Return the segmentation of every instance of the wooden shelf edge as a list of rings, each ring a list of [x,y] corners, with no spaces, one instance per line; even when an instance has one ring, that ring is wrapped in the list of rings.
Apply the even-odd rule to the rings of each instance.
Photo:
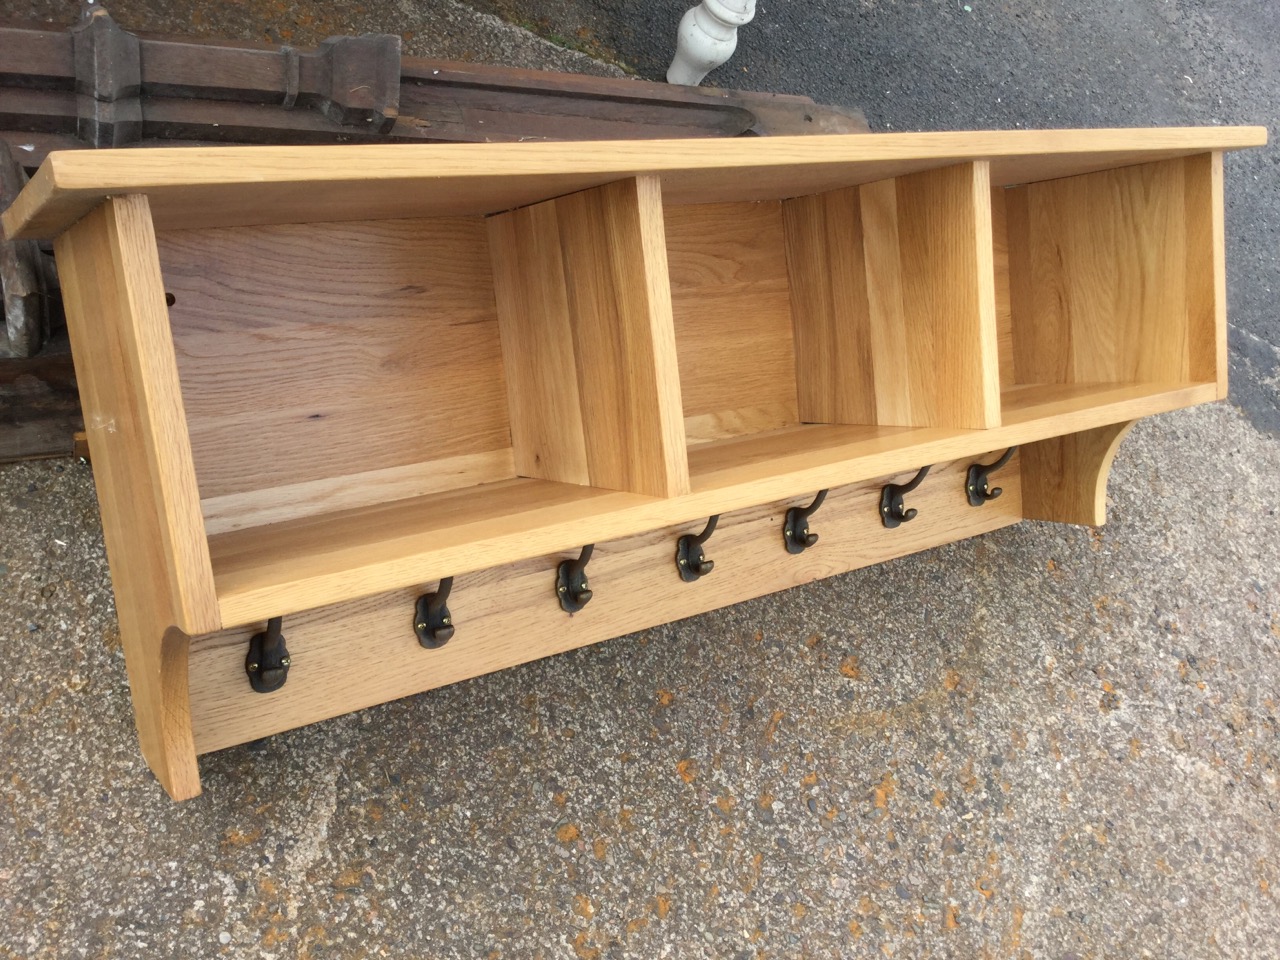
[[[707,516],[811,495],[813,491],[908,472],[927,464],[939,464],[1215,400],[1215,383],[1182,385],[1106,385],[1075,389],[1075,395],[1062,399],[1057,388],[1045,387],[1048,400],[1019,406],[1020,419],[989,430],[962,430],[815,426],[774,433],[777,455],[722,469],[698,471],[696,464],[711,450],[754,438],[700,445],[692,451],[693,492],[686,496],[664,499],[540,481],[517,481],[512,489],[534,491],[518,484],[541,484],[552,502],[501,516],[490,516],[423,533],[405,533],[384,542],[315,549],[325,541],[318,537],[304,547],[227,568],[214,548],[214,573],[223,625],[229,627],[413,586],[505,563],[563,552],[575,554],[584,543],[612,540],[674,525],[704,520]],[[268,543],[279,526],[260,528],[253,534]],[[212,547],[232,536],[245,536],[244,531],[211,540]],[[385,505],[381,509],[413,509],[407,506]],[[359,510],[347,522],[360,523]]]
[[[1181,128],[895,133],[773,137],[734,141],[658,140],[621,145],[617,141],[505,144],[411,144],[197,147],[55,152],[48,157],[26,189],[0,219],[9,239],[43,239],[56,235],[109,195],[146,192],[151,198],[159,227],[297,221],[309,211],[313,219],[364,219],[372,214],[354,199],[387,186],[432,180],[438,189],[453,194],[462,181],[530,181],[499,203],[474,212],[490,213],[644,173],[667,175],[705,171],[766,170],[800,166],[812,169],[849,164],[906,164],[896,172],[878,168],[867,176],[874,179],[972,160],[1012,161],[1045,156],[1057,159],[1027,176],[1015,169],[994,171],[997,184],[1021,183],[1158,159],[1265,145],[1268,131],[1262,127]],[[255,198],[239,211],[207,211],[208,222],[197,224],[193,215],[208,202],[226,202],[226,190],[252,192]],[[320,216],[316,214],[317,185],[342,183],[341,199]],[[706,199],[706,177],[695,175],[672,198]],[[292,188],[299,195],[272,212],[262,198]],[[870,180],[843,177],[822,189]],[[392,190],[403,208],[405,191]],[[201,201],[191,206],[192,190]]]

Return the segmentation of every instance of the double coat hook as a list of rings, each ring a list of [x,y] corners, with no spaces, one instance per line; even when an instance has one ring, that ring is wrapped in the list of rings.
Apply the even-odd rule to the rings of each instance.
[[[705,558],[703,546],[716,529],[719,515],[711,516],[702,533],[698,535],[685,534],[677,540],[676,557],[676,567],[681,579],[686,582],[693,582],[712,571],[715,562]]]
[[[784,544],[788,553],[798,554],[815,545],[818,540],[818,535],[809,531],[808,520],[822,505],[828,493],[828,489],[822,489],[817,495],[812,503],[806,507],[792,507],[787,510],[784,520]]]
[[[593,555],[594,544],[588,544],[582,548],[580,556],[575,560],[567,560],[560,563],[557,570],[557,595],[561,608],[566,612],[572,614],[581,611],[591,599],[593,594],[589,587],[585,567]]]
[[[1001,496],[1003,491],[1001,487],[989,488],[989,475],[1007,465],[1018,448],[1014,446],[1009,448],[995,463],[985,465],[977,462],[968,468],[966,480],[966,492],[969,504],[978,507]]]
[[[251,638],[245,664],[246,673],[253,690],[259,693],[270,693],[284,687],[292,661],[282,633],[282,616],[269,619],[266,631],[256,634]]]
[[[422,647],[429,649],[436,649],[443,646],[454,636],[455,628],[447,602],[453,583],[453,577],[442,578],[436,592],[425,594],[419,597],[416,604],[414,622],[415,633]]]
[[[882,490],[880,513],[884,527],[892,529],[912,520],[918,515],[918,509],[905,507],[904,495],[917,489],[929,472],[931,466],[924,466],[914,478],[905,484],[888,484]]]

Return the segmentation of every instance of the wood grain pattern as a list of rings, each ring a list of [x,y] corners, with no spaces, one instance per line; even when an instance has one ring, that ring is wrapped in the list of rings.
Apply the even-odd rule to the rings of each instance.
[[[134,196],[107,200],[56,241],[56,250],[99,501],[138,732],[144,756],[167,792],[177,799],[200,793],[187,698],[187,635],[217,630],[221,626],[172,342],[169,336],[163,288],[146,197]]]
[[[798,422],[793,327],[783,235],[782,206],[779,202],[669,205],[665,209],[666,236],[681,390],[687,437],[690,443],[755,432]]]
[[[1118,447],[1135,422],[1127,421],[1038,442],[1022,448],[1024,512],[1027,518],[1065,523],[1099,526],[1106,523],[1106,494],[1108,477]]]
[[[507,447],[502,449],[344,475],[203,499],[201,503],[206,532],[210,536],[235,530],[298,519],[313,515],[345,511],[367,505],[390,502],[476,486],[515,477],[513,451]]]
[[[778,137],[709,141],[263,147],[158,148],[146,150],[65,151],[52,153],[2,220],[8,237],[20,239],[52,238],[107,196],[124,193],[148,193],[159,228],[193,228],[270,223],[478,215],[514,208],[640,174],[659,174],[668,203],[702,203],[780,199],[823,192],[974,160],[991,160],[994,185],[1030,183],[1167,158],[1263,145],[1268,133],[1260,126],[1123,130],[994,131]]]
[[[523,479],[214,536],[209,539],[223,623],[243,624],[560,551],[576,550],[587,542],[604,542],[828,488],[1017,445],[1205,402],[1216,395],[1213,383],[1194,386],[1112,385],[1038,402],[1032,389],[1020,401],[1030,415],[989,431],[837,425],[809,425],[700,445],[689,449],[691,494],[665,499],[547,481]]]
[[[787,262],[795,327],[795,366],[800,418],[809,423],[877,423],[876,368],[869,288],[878,296],[886,283],[897,283],[899,276],[897,258],[890,252],[882,265],[879,250],[864,250],[860,189],[847,189],[787,200],[783,204]],[[862,189],[875,194],[875,185]]]
[[[1217,291],[1212,159],[1201,157],[1146,164],[1013,189],[1007,193],[1013,338],[1017,381],[1022,383],[1197,382],[1217,379],[1221,313]]]
[[[961,165],[784,203],[797,349],[796,358],[802,421],[984,429],[999,423],[999,390],[989,173],[986,163]]]
[[[283,625],[294,664],[287,686],[268,698],[251,693],[243,673],[244,643],[256,624],[199,639],[191,657],[191,692],[199,752],[203,753],[539,658],[1009,525],[1021,517],[1017,459],[997,475],[1005,495],[978,510],[968,506],[962,488],[967,461],[939,465],[910,499],[920,514],[914,522],[891,532],[880,525],[876,512],[883,478],[834,490],[812,521],[819,543],[798,557],[785,553],[780,532],[784,510],[804,497],[725,515],[706,547],[717,568],[692,585],[681,582],[674,569],[674,539],[701,524],[670,527],[598,546],[589,567],[594,598],[582,612],[571,617],[561,613],[553,597],[554,570],[561,555],[543,556],[457,578],[449,602],[458,633],[445,647],[434,651],[421,650],[409,626],[414,600],[429,583],[286,618]],[[359,658],[349,656],[354,643],[363,652]]]
[[[685,444],[659,185],[654,177],[622,181],[490,218],[490,240],[503,348],[507,361],[510,418],[517,473],[524,476],[658,496],[677,496],[688,491]]]
[[[1185,263],[1189,344],[1189,378],[1195,381],[1213,380],[1217,382],[1220,400],[1227,398],[1229,365],[1227,337],[1223,154],[1216,152],[1186,159],[1186,220],[1187,234]]]
[[[726,142],[186,149],[52,155],[3,220],[13,237],[62,232],[57,243],[143,753],[173,796],[197,794],[196,754],[1015,522],[1022,515],[1065,522],[1102,523],[1107,475],[1117,444],[1135,418],[1219,398],[1227,390],[1221,151],[1265,142],[1265,130],[1196,130],[912,134]],[[284,615],[295,669],[286,688],[269,698],[251,694],[243,674],[244,642],[268,617]],[[459,636],[440,652],[421,651],[408,628],[414,596],[446,575],[457,578],[451,605]],[[550,586],[555,562],[594,542],[593,604],[572,619],[559,613]],[[966,505],[961,478],[968,463],[1016,444],[1023,452],[999,477],[1007,495],[979,510]],[[710,550],[717,571],[693,585],[678,581],[671,556],[676,535],[723,516]],[[936,465],[913,499],[921,518],[904,529],[884,531],[876,509],[881,483]],[[835,490],[816,520],[819,546],[795,558],[780,547],[781,514],[819,489]]]
[[[993,249],[993,268],[999,373],[1001,389],[1005,389],[1017,383],[1014,360],[1009,264],[1009,239],[1005,188],[993,186],[991,206]]]
[[[442,482],[453,476],[455,458],[471,456],[505,470],[501,451],[511,446],[498,325],[483,221],[455,219],[295,225],[170,232],[158,237],[166,288],[176,300],[169,310],[201,495],[227,523],[244,523],[226,512],[233,503],[252,503],[255,491],[287,489],[304,496],[336,478],[439,462]],[[484,482],[512,477],[511,472],[460,476],[459,481]],[[326,509],[323,496],[314,505],[298,500],[297,514]],[[370,485],[364,503],[377,503],[387,490]],[[360,492],[349,485],[349,505]]]

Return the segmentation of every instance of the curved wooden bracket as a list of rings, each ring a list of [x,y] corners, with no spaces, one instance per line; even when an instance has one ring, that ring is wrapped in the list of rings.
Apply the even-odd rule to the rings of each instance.
[[[1020,453],[1023,513],[1026,518],[1064,523],[1097,526],[1105,524],[1107,479],[1118,447],[1136,421],[1130,421],[1025,445]]]

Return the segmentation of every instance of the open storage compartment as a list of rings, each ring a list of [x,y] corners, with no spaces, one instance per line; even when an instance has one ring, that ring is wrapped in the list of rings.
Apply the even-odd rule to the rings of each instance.
[[[762,465],[856,458],[860,443],[873,453],[940,437],[940,432],[994,428],[1000,424],[988,163],[966,163],[778,201],[667,206],[666,223],[678,353],[693,486],[728,483],[758,473]]]
[[[568,518],[587,518],[629,501],[611,492],[663,498],[688,492],[657,178],[629,179],[493,216],[268,225],[160,232],[157,240],[201,506],[224,618],[252,619],[308,579],[345,577],[373,560],[382,565],[436,547],[496,562],[511,559],[510,548],[491,540],[548,537]]]
[[[1223,256],[1221,154],[1205,153],[993,190],[1002,406],[1005,423],[1017,423],[1051,414],[1081,412],[1136,398],[1161,403],[1195,390],[1197,395],[1226,396],[1225,286]]]

